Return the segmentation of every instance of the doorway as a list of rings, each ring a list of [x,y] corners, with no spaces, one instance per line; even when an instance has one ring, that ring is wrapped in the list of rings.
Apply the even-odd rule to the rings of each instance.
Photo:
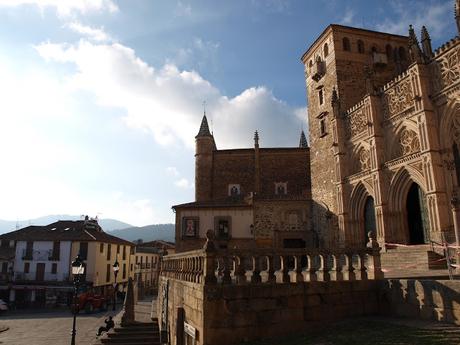
[[[368,244],[369,238],[368,233],[371,232],[375,233],[376,231],[376,224],[375,211],[374,200],[370,195],[366,200],[364,210],[364,240],[364,244]]]
[[[44,281],[45,271],[45,263],[37,263],[36,270],[36,281]]]
[[[420,188],[416,183],[412,183],[412,184],[408,192],[406,205],[407,215],[407,222],[409,234],[409,244],[425,244],[429,242],[429,237],[427,223],[427,213],[425,203],[425,197],[423,192]]]

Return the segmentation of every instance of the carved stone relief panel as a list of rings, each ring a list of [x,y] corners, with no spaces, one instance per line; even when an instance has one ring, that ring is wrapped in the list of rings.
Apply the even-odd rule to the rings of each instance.
[[[370,152],[364,148],[361,148],[359,151],[358,156],[360,168],[361,171],[364,171],[370,169],[371,166],[370,161]]]
[[[411,130],[406,128],[400,133],[399,141],[401,150],[400,154],[404,156],[407,155],[420,151],[420,142],[417,133]]]
[[[459,80],[460,76],[460,47],[451,52],[447,53],[440,62],[441,74],[443,82],[443,86],[446,87],[452,85],[454,82]]]
[[[402,81],[393,87],[385,91],[383,98],[384,113],[385,117],[389,118],[404,111],[408,109],[414,105],[414,93],[411,81],[412,80],[408,78]]]
[[[346,117],[346,132],[347,138],[349,138],[357,135],[365,131],[367,127],[367,118],[363,107],[350,114]]]

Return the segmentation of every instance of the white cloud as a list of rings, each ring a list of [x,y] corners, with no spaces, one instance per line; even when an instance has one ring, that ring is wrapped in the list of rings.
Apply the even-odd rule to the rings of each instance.
[[[190,148],[194,148],[194,137],[198,130],[202,115],[202,101],[207,100],[208,119],[212,121],[218,147],[230,147],[253,146],[252,139],[254,130],[259,129],[262,146],[297,146],[302,119],[298,119],[299,109],[293,108],[275,97],[271,91],[262,86],[249,88],[232,98],[222,95],[220,91],[195,71],[179,70],[174,64],[167,64],[157,70],[150,66],[139,58],[132,49],[117,43],[111,44],[95,44],[83,39],[76,44],[55,44],[47,42],[40,44],[36,48],[40,55],[49,61],[74,63],[78,71],[70,78],[69,87],[89,91],[95,95],[98,103],[105,106],[122,108],[125,112],[124,121],[128,126],[152,133],[156,141],[162,145],[183,144]]]
[[[347,9],[344,16],[343,17],[341,21],[341,24],[348,25],[353,25],[355,16],[355,11],[351,9]]]
[[[77,22],[72,22],[65,25],[67,27],[73,31],[77,33],[81,34],[87,37],[92,40],[99,42],[103,42],[112,41],[112,38],[105,32],[103,27],[99,28],[93,28],[89,26],[82,25],[81,23]]]
[[[15,7],[25,5],[30,5],[37,6],[42,11],[48,7],[55,8],[59,16],[68,16],[75,12],[86,14],[92,12],[96,12],[107,11],[112,13],[118,11],[118,6],[111,0],[0,0],[0,7]]]
[[[190,4],[186,4],[181,1],[178,1],[174,13],[176,17],[187,17],[192,15],[192,9]]]
[[[181,178],[174,183],[177,187],[185,189],[190,189],[194,188],[194,184],[189,181],[189,180],[185,178]]]
[[[166,170],[169,174],[173,176],[178,177],[180,174],[176,167],[167,167]]]
[[[453,25],[452,10],[453,12],[453,6],[451,1],[446,1],[442,3],[431,3],[425,4],[420,2],[408,1],[401,2],[399,1],[391,1],[390,3],[397,15],[397,17],[387,18],[382,22],[376,25],[377,30],[396,34],[407,35],[409,24],[415,25],[413,27],[420,29],[424,24],[429,31],[432,38],[441,38],[446,28]]]

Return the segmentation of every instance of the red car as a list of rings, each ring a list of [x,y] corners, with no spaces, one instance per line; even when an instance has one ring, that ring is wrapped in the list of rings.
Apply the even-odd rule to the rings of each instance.
[[[91,313],[96,310],[102,311],[107,309],[107,300],[105,296],[91,292],[83,292],[78,295],[77,300],[77,304],[72,303],[72,312],[76,309],[77,313],[83,309],[86,313]]]

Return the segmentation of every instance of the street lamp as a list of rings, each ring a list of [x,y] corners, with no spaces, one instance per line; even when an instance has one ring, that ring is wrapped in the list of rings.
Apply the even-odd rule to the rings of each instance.
[[[78,312],[78,299],[77,301],[78,293],[78,289],[80,282],[80,280],[84,273],[85,269],[83,262],[79,254],[71,264],[72,268],[72,272],[74,283],[74,295],[73,318],[73,323],[71,345],[75,345],[76,325],[76,316]]]
[[[119,269],[119,264],[117,258],[113,265],[114,279],[115,277],[114,288],[114,294],[113,311],[117,310],[116,309],[116,303],[117,281],[117,276]]]

